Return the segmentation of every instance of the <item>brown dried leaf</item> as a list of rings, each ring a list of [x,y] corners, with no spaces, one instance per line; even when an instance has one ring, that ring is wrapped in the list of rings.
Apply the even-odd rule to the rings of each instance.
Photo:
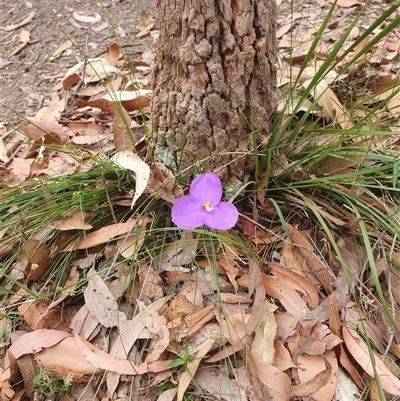
[[[219,400],[242,401],[247,398],[244,390],[239,387],[237,381],[229,378],[225,370],[217,367],[203,367],[197,371],[194,377],[194,382],[204,390]],[[229,390],[229,395],[226,394]]]
[[[63,127],[57,122],[53,120],[52,122],[46,121],[38,121],[28,124],[20,126],[20,130],[30,138],[38,142],[42,142],[46,144],[54,144],[58,145],[66,143],[69,139],[68,135],[65,131]]]
[[[277,368],[264,362],[260,359],[250,353],[249,356],[249,368],[252,375],[258,378],[262,383],[268,395],[275,401],[289,401],[289,392],[291,384],[290,379],[287,374],[281,371]]]
[[[272,365],[276,367],[281,371],[283,372],[288,369],[293,368],[297,367],[296,366],[293,362],[290,353],[286,347],[280,342],[275,340],[274,344],[275,350],[275,357]]]
[[[67,252],[72,251],[78,249],[85,249],[93,247],[102,244],[108,243],[116,237],[122,236],[130,232],[138,224],[139,220],[135,219],[131,219],[125,223],[119,223],[110,225],[102,228],[93,232],[87,234],[83,239],[76,243],[72,243],[62,250],[62,252]]]
[[[64,220],[56,220],[47,225],[46,228],[50,229],[54,229],[62,231],[74,230],[78,229],[79,230],[88,230],[94,227],[86,222],[90,217],[89,213],[79,211],[79,212],[74,213],[68,217]]]
[[[61,314],[61,310],[49,310],[47,304],[43,303],[39,303],[38,305],[31,301],[27,301],[22,303],[18,306],[18,311],[32,330],[45,329],[56,329],[56,330],[68,332],[69,328],[69,323],[66,319],[65,314]]]
[[[23,29],[21,30],[20,39],[20,43],[17,47],[11,54],[10,56],[12,56],[16,54],[24,48],[30,41],[30,32]]]
[[[137,365],[133,365],[131,361],[118,359],[101,350],[79,336],[75,336],[76,346],[80,352],[93,367],[97,367],[99,369],[108,370],[119,374],[134,375],[139,375],[150,372],[155,373],[167,370],[169,369],[170,360],[158,361],[151,364],[144,363]]]
[[[47,371],[58,376],[64,376],[72,372],[74,376],[89,375],[101,373],[104,369],[88,362],[82,354],[77,346],[76,337],[65,337],[62,341],[51,347],[49,347],[38,353],[38,357],[42,366],[45,367]]]
[[[362,339],[356,332],[356,331],[346,327],[343,327],[342,332],[344,341],[349,352],[369,376],[375,377],[375,373],[371,359],[371,352],[374,357],[374,362],[376,371],[379,376],[383,389],[390,394],[400,396],[400,381],[386,366],[375,351],[367,349],[369,348]]]
[[[262,274],[262,283],[264,287],[267,294],[272,297],[279,300],[287,311],[298,320],[302,320],[304,316],[309,310],[306,304],[300,295],[294,290],[289,285],[288,287],[286,283],[283,279],[276,277],[269,276],[263,273]],[[249,278],[247,274],[238,279],[237,282],[238,284],[245,287],[248,287]]]
[[[51,347],[68,337],[70,337],[70,334],[61,331],[55,330],[40,329],[23,335],[13,342],[8,351],[17,359],[23,355],[25,355],[39,352],[45,348]]]
[[[116,67],[119,59],[120,52],[119,45],[115,42],[108,47],[106,58],[107,60],[110,64],[111,65]]]
[[[135,149],[135,143],[131,128],[132,121],[130,116],[128,112],[122,107],[116,109],[113,118],[113,133],[115,152],[125,151],[131,151]]]
[[[337,3],[336,0],[329,0],[330,3],[336,3],[336,5],[344,8],[348,8],[356,6],[364,6],[365,4],[365,3],[355,0],[338,0]]]
[[[147,191],[156,197],[167,201],[173,204],[176,200],[184,195],[183,190],[180,186],[175,186],[175,177],[173,173],[166,167],[162,163],[156,162],[150,163],[151,173],[149,182],[147,187]]]
[[[195,256],[197,252],[197,240],[189,238],[179,240],[165,246],[161,251],[160,256],[157,261],[157,266],[161,269],[165,271],[169,271],[173,272],[178,271],[186,272],[190,271],[190,269],[182,266],[187,266]]]
[[[69,49],[74,42],[68,39],[59,46],[57,48],[53,53],[51,57],[54,57],[62,53],[66,50]]]
[[[89,280],[86,288],[84,292],[84,296],[86,304],[92,316],[96,317],[101,324],[106,327],[119,327],[125,323],[126,319],[126,314],[118,310],[118,303],[115,299],[105,283],[96,271],[92,268],[88,273]]]
[[[290,388],[290,396],[308,396],[318,391],[321,387],[325,385],[331,376],[332,371],[332,367],[327,358],[322,357],[325,367],[325,369],[319,373],[314,377],[313,377],[305,383],[295,385]],[[318,398],[318,400],[327,400],[324,398]],[[329,399],[329,401],[332,399],[332,395]]]
[[[181,375],[179,379],[178,391],[177,396],[177,401],[182,401],[186,390],[193,378],[203,357],[206,356],[212,347],[215,341],[214,339],[207,339],[202,346],[196,355],[193,361],[187,364],[186,369]]]
[[[136,89],[133,91],[115,91],[114,93],[108,94],[103,96],[102,99],[111,102],[117,102],[121,104],[128,112],[131,111],[140,110],[146,107],[150,106],[151,99],[150,96],[153,92],[150,90],[140,89]]]
[[[294,227],[287,223],[287,228],[292,238],[293,242],[299,246],[299,250],[305,259],[308,265],[318,279],[327,291],[330,293],[333,291],[333,286],[332,288],[334,278],[329,272],[327,267],[321,262],[319,258],[315,255],[313,247],[309,241]]]
[[[279,308],[268,301],[266,299],[264,302],[264,311],[255,330],[255,334],[250,350],[252,354],[266,363],[272,365],[274,361],[275,353],[275,348],[274,343],[276,335],[277,329],[277,325],[274,314],[274,312]]]
[[[16,24],[7,25],[6,27],[0,27],[0,30],[9,31],[11,31],[23,26],[30,22],[33,18],[35,14],[36,10],[35,10],[30,13],[20,22]]]
[[[308,302],[310,306],[314,308],[318,306],[320,300],[318,291],[314,285],[306,278],[296,273],[277,264],[273,263],[268,263],[267,265],[268,267],[274,275],[274,276],[289,280],[292,287],[307,297]]]
[[[135,228],[132,233],[125,237],[117,240],[117,247],[121,255],[126,258],[129,258],[137,252],[138,252],[143,244],[145,238],[146,232],[146,226],[151,222],[151,218],[147,216],[140,220]]]
[[[153,334],[148,351],[148,354],[146,359],[146,363],[151,363],[156,361],[162,354],[168,346],[170,339],[169,331],[166,325],[166,320],[164,316],[160,315],[156,310],[152,309],[146,307],[143,302],[139,302],[140,316],[143,323],[149,331]]]

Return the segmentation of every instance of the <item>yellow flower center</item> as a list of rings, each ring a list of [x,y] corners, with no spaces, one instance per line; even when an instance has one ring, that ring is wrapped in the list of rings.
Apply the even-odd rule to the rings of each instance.
[[[205,202],[207,203],[203,203],[203,205],[207,212],[209,212],[213,210],[213,206],[209,203],[211,202]]]

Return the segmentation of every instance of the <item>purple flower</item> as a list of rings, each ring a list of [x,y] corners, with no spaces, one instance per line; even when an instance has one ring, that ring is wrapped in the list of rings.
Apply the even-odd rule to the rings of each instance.
[[[190,194],[179,199],[175,202],[172,208],[172,220],[176,225],[182,229],[194,229],[204,225],[210,228],[220,230],[227,230],[233,227],[236,223],[238,219],[238,210],[233,204],[226,202],[221,202],[222,194],[222,185],[218,176],[210,173],[200,175],[193,180],[190,189]]]

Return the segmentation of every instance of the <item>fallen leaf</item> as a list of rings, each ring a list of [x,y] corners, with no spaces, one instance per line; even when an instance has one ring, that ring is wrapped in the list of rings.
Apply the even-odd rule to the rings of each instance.
[[[99,275],[93,268],[88,273],[89,280],[86,288],[84,292],[84,296],[86,304],[92,316],[94,316],[103,326],[111,328],[112,327],[120,327],[127,320],[125,313],[118,310],[118,303],[115,299],[105,283]]]
[[[111,65],[116,67],[119,59],[120,52],[119,45],[115,42],[108,47],[106,58],[107,60],[110,64]]]
[[[80,14],[78,12],[74,11],[73,14],[74,19],[80,22],[84,22],[93,24],[94,23],[98,22],[102,19],[101,18],[100,14],[96,13],[93,13],[96,15],[93,17],[89,16]]]
[[[196,372],[203,357],[207,355],[213,345],[216,340],[208,338],[210,339],[206,339],[202,346],[196,355],[194,360],[186,365],[186,369],[179,378],[179,381],[177,397],[177,401],[182,401],[184,396],[185,391],[191,382]]]
[[[44,349],[53,346],[61,341],[66,338],[72,336],[69,334],[61,331],[55,330],[40,329],[23,335],[13,342],[8,351],[17,359],[23,355],[35,353],[39,352]]]
[[[255,335],[251,347],[250,352],[258,358],[267,364],[272,365],[274,361],[275,353],[275,348],[274,343],[276,335],[277,329],[277,324],[274,316],[274,312],[279,308],[266,300],[265,301],[264,312],[260,317],[259,322],[255,330]]]
[[[70,48],[72,44],[74,44],[75,43],[70,40],[69,39],[65,41],[59,46],[57,48],[53,53],[51,57],[54,57],[61,54],[66,50]]]
[[[338,365],[334,351],[327,351],[322,355],[313,356],[305,354],[300,355],[297,361],[300,383],[310,383],[318,381],[320,387],[316,391],[312,393],[312,399],[316,401],[331,401],[334,397],[335,392],[338,368]],[[328,361],[331,366],[331,371],[327,370],[324,359],[328,360]],[[326,370],[325,374],[320,374]]]
[[[167,370],[169,369],[170,360],[157,361],[151,364],[144,363],[137,365],[133,365],[131,361],[118,359],[101,350],[89,342],[78,336],[75,336],[75,340],[77,347],[80,352],[93,367],[97,367],[99,369],[107,370],[115,372],[119,374],[134,375],[139,375],[150,372],[155,373]]]
[[[356,6],[364,6],[365,4],[365,3],[355,0],[329,0],[330,3],[334,3],[339,6],[344,8],[348,8]]]
[[[166,324],[166,320],[164,316],[160,315],[156,310],[152,309],[146,307],[143,302],[139,302],[140,317],[142,321],[145,326],[153,335],[148,350],[148,354],[146,358],[146,363],[151,363],[156,361],[160,357],[167,347],[170,341],[169,331]]]
[[[17,47],[11,54],[10,56],[12,56],[16,54],[24,48],[30,41],[30,32],[23,29],[21,30],[20,39],[20,43]]]
[[[345,327],[342,330],[343,339],[349,352],[369,376],[375,377],[375,371],[373,367],[373,363],[375,364],[375,368],[381,382],[383,390],[390,394],[400,396],[400,381],[385,365],[377,354],[377,353],[372,350],[368,349],[368,347],[355,330]],[[374,362],[371,362],[371,354],[374,358]]]
[[[147,216],[139,220],[134,230],[128,235],[123,238],[117,239],[117,247],[121,255],[125,258],[129,258],[136,254],[140,249],[143,244],[146,234],[146,226],[151,222],[151,218]]]
[[[148,182],[150,177],[150,169],[148,165],[144,162],[134,153],[130,151],[121,151],[112,156],[111,160],[118,166],[124,169],[126,169],[134,172],[135,174],[136,187],[131,206],[132,209],[137,200],[142,194],[146,188]]]
[[[89,230],[94,227],[86,222],[90,216],[88,213],[79,211],[79,212],[74,213],[68,217],[64,220],[55,220],[50,223],[45,227],[48,229],[54,229],[62,231],[74,230],[78,229],[79,230]]]
[[[291,382],[289,377],[286,373],[282,372],[277,368],[264,362],[253,354],[249,353],[249,368],[251,373],[260,380],[264,387],[268,395],[275,401],[289,401],[289,391],[291,386]]]
[[[117,107],[113,117],[113,135],[115,151],[117,152],[124,151],[131,151],[135,149],[135,141],[131,129],[132,120],[128,112],[122,107]]]
[[[35,10],[30,13],[20,22],[16,24],[7,25],[6,27],[0,27],[0,30],[9,31],[11,31],[23,26],[30,22],[33,18],[35,14],[36,10]]]
[[[152,90],[140,89],[136,89],[132,91],[116,91],[113,93],[104,95],[101,99],[111,102],[117,102],[121,104],[128,112],[142,109],[149,106],[151,101],[150,95],[152,94]]]
[[[118,223],[107,226],[93,232],[86,234],[86,236],[79,241],[68,245],[62,249],[62,252],[67,252],[78,249],[85,249],[93,247],[102,244],[108,243],[116,237],[122,236],[128,233],[138,224],[138,220],[134,219],[130,219],[125,223]]]
[[[193,379],[197,386],[198,386],[214,397],[220,400],[238,401],[242,401],[247,398],[244,390],[239,386],[237,381],[228,377],[228,373],[222,368],[217,367],[203,367],[197,371]]]
[[[314,377],[305,383],[300,384],[291,386],[290,391],[290,396],[308,396],[318,391],[322,386],[326,384],[332,372],[332,368],[330,364],[326,358],[322,358],[325,365],[325,369],[319,373]]]

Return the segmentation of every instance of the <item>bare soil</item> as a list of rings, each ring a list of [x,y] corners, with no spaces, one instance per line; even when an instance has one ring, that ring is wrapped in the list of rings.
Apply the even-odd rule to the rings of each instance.
[[[155,16],[156,10],[153,0],[58,0],[54,2],[47,0],[16,1],[0,0],[0,120],[12,124],[17,124],[24,117],[34,116],[41,108],[50,102],[52,89],[70,67],[87,57],[95,57],[105,53],[108,46],[118,38],[128,53],[133,51],[133,39],[142,26],[146,25],[146,19],[143,15]],[[135,58],[154,43],[149,34],[134,40]],[[53,62],[49,61],[54,52],[70,38],[76,45]],[[24,31],[29,31],[29,42],[18,51]],[[34,16],[26,23],[22,22],[28,19],[34,10]],[[78,20],[73,17],[78,15]]]

